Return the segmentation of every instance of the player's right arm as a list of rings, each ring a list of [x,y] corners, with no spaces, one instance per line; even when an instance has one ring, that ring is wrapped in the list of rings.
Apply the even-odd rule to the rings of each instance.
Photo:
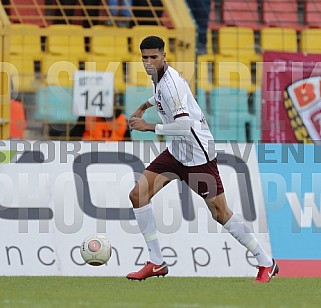
[[[149,100],[139,106],[137,110],[130,116],[129,121],[128,123],[130,128],[132,129],[134,123],[137,118],[141,119],[145,111],[149,108],[155,105],[155,99],[156,98],[152,97],[148,99]]]
[[[153,106],[149,101],[144,102],[146,103],[141,104],[138,108],[130,117],[131,118],[137,117],[135,118],[141,118],[143,115],[146,109],[147,109]]]
[[[152,96],[144,103],[140,105],[136,111],[129,117],[131,118],[136,117],[141,118],[143,115],[146,109],[147,109],[155,105],[156,102],[154,96]]]

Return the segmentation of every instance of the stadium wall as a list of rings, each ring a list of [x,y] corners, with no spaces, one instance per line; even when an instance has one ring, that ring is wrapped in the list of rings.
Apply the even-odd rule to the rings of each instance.
[[[64,275],[123,276],[128,272],[139,268],[148,257],[142,237],[139,233],[127,195],[143,169],[165,147],[164,143],[145,142],[119,143],[109,143],[17,141],[0,141],[0,232],[1,244],[0,249],[1,275]],[[230,207],[245,219],[268,252],[272,253],[281,265],[280,276],[321,276],[320,268],[321,256],[317,248],[320,241],[321,220],[320,207],[320,174],[317,169],[321,161],[320,147],[312,145],[274,144],[223,144],[215,144],[221,173]],[[209,217],[209,213],[202,199],[183,185],[174,181],[152,199],[161,245],[171,276],[256,276],[256,259]],[[80,256],[79,247],[83,239],[93,233],[107,234],[113,246],[113,255],[107,266],[95,268],[84,264]]]

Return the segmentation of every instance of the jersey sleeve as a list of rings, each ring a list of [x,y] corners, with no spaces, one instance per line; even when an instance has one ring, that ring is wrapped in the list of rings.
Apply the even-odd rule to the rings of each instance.
[[[188,105],[187,106],[188,96],[186,86],[187,86],[185,80],[181,77],[179,76],[174,79],[171,79],[171,81],[167,83],[167,86],[166,91],[163,91],[164,100],[167,102],[173,115],[174,119],[184,116],[189,116]]]
[[[151,105],[155,105],[156,103],[155,97],[153,96],[149,98],[148,101]]]

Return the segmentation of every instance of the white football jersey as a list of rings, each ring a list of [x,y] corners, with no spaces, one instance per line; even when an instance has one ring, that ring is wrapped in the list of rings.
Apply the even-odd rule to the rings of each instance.
[[[214,159],[216,156],[214,144],[214,139],[202,111],[196,101],[187,83],[181,75],[174,69],[168,66],[160,80],[157,84],[154,84],[154,96],[148,101],[156,107],[163,124],[167,124],[174,123],[176,118],[181,117],[189,117],[192,123],[191,132],[188,136],[172,136],[172,140],[168,147],[169,152],[179,161],[184,165],[189,166],[195,166],[204,164]]]

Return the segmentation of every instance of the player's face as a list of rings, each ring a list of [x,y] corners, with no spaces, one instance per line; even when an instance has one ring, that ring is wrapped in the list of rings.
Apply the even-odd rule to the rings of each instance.
[[[165,55],[164,51],[157,49],[143,49],[141,52],[142,56],[142,60],[146,71],[148,75],[153,75],[157,73],[164,65]]]

